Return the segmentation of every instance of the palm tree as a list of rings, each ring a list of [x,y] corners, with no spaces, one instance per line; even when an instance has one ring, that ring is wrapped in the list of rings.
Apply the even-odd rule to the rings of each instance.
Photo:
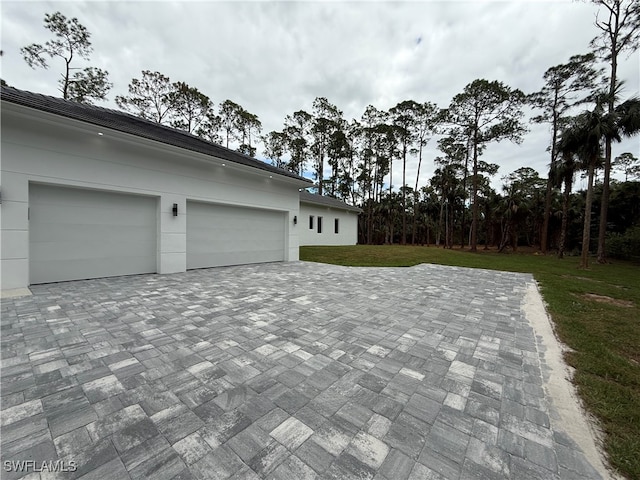
[[[620,142],[622,137],[630,137],[640,133],[640,98],[636,97],[632,97],[614,108],[612,112],[608,114],[610,123],[612,128],[604,136],[604,140],[610,145],[613,140]],[[605,242],[606,235],[607,215],[609,203],[609,194],[608,179],[605,175],[605,187],[603,191],[601,206],[601,214],[598,242],[597,263],[606,263]]]
[[[555,187],[564,184],[562,199],[562,208],[561,229],[557,257],[561,260],[564,256],[568,224],[569,204],[575,172],[575,171],[580,168],[579,161],[577,162],[574,154],[569,149],[562,152],[561,159],[555,164],[549,174],[554,178]]]
[[[620,142],[619,130],[617,129],[614,116],[605,113],[602,102],[598,101],[594,109],[578,115],[562,133],[559,144],[559,151],[563,156],[575,154],[581,159],[582,165],[588,172],[588,181],[585,205],[580,268],[584,269],[588,268],[588,259],[590,238],[591,216],[591,210],[593,195],[593,181],[596,168],[601,158],[602,148],[602,142],[606,137]]]
[[[517,194],[515,185],[507,186],[502,187],[506,195],[503,197],[503,201],[497,208],[496,213],[502,217],[502,233],[498,251],[500,253],[502,252],[510,241],[515,252],[516,248],[516,245],[517,233],[513,231],[515,230],[516,218],[518,214],[520,199]]]

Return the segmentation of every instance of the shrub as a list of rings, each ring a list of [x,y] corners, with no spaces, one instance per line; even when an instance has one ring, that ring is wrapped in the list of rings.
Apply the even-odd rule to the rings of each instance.
[[[635,261],[640,261],[640,226],[636,226],[629,229],[623,234],[613,233],[609,235],[606,244],[608,256],[615,258],[630,260]]]

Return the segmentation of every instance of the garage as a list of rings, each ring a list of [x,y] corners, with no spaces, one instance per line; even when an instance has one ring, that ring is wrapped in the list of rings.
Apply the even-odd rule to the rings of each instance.
[[[278,211],[187,201],[187,269],[215,267],[215,266],[284,261],[285,257],[285,213]]]
[[[0,98],[2,123],[0,177],[0,202],[2,247],[0,251],[0,283],[3,295],[23,295],[31,284],[148,273],[169,274],[199,268],[268,262],[295,261],[299,260],[300,216],[300,189],[309,187],[313,182],[296,174],[177,129],[122,112],[25,91],[2,85]]]
[[[29,184],[29,237],[30,283],[35,284],[71,280],[157,272],[157,199],[152,197],[38,184]]]

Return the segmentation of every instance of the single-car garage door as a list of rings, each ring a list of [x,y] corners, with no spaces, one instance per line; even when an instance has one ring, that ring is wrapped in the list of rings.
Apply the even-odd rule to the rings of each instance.
[[[153,273],[157,271],[157,199],[150,197],[45,185],[31,184],[29,190],[30,284],[144,273]]]
[[[285,216],[283,212],[196,202],[187,202],[187,269],[203,268],[226,265],[233,265],[279,261],[284,261],[285,241]]]

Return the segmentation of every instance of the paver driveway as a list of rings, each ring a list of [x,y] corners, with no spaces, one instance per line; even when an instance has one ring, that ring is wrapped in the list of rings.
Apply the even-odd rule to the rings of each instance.
[[[215,478],[333,479],[580,478],[600,478],[573,440],[557,427],[543,383],[544,360],[532,328],[521,309],[525,288],[533,282],[531,275],[426,265],[409,268],[351,268],[299,262],[209,269],[170,275],[147,275],[34,286],[33,296],[2,301],[2,445],[3,479],[24,476],[4,461],[34,460],[36,468],[47,467],[46,461],[63,460],[59,465],[77,471],[59,474],[60,478]]]

